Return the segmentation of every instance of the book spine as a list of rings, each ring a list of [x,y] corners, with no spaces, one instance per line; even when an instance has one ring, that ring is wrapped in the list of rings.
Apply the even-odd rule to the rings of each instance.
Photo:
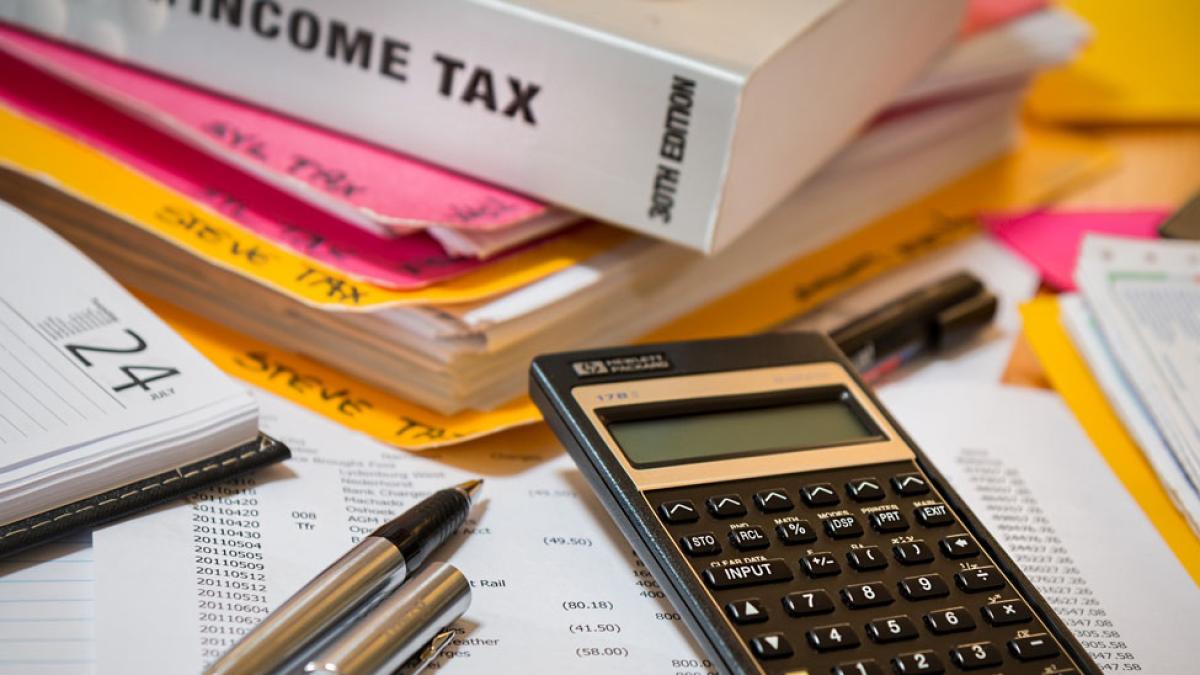
[[[355,2],[264,0],[146,0],[116,3],[28,3],[0,0],[0,18],[109,56],[453,168],[652,235],[703,249],[718,207],[745,77],[511,5],[463,0],[359,0]]]

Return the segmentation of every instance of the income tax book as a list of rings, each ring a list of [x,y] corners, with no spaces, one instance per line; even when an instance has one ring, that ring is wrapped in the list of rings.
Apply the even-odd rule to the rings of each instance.
[[[0,20],[220,93],[369,141],[645,234],[708,252],[724,248],[814,173],[953,41],[966,3],[962,0],[785,0],[653,2],[642,0],[358,0],[156,2],[149,0],[74,2],[0,0]]]
[[[79,528],[96,525],[231,476],[288,457],[287,447],[258,433],[258,406],[245,388],[234,383],[99,268],[60,237],[15,208],[0,201],[0,229],[6,236],[0,251],[0,556]]]

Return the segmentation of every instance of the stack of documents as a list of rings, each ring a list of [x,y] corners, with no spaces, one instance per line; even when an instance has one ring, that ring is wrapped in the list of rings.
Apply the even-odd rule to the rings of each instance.
[[[1200,242],[1139,240],[1089,234],[1084,240],[1075,273],[1079,297],[1063,297],[1061,320],[1129,433],[1138,443],[1166,489],[1196,532],[1200,534]]]
[[[1068,57],[1086,36],[1081,24],[1062,12],[1042,9],[970,34],[809,180],[729,246],[707,257],[591,222],[566,228],[573,215],[330,132],[208,94],[10,29],[0,29],[0,55],[10,75],[1,89],[0,193],[57,229],[129,285],[255,337],[314,358],[379,388],[440,413],[492,409],[522,393],[527,360],[539,352],[634,340],[802,256],[839,242],[862,227],[1001,154],[1015,142],[1015,113],[1026,80],[1038,70]],[[354,181],[330,168],[340,161],[363,167]],[[413,178],[406,191],[383,179],[393,173]],[[397,237],[380,238],[361,225],[364,218]]]

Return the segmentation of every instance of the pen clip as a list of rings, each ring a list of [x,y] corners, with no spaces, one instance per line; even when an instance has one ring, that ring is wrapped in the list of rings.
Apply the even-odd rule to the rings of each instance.
[[[436,659],[450,643],[457,631],[452,627],[448,626],[438,633],[392,675],[416,675]]]

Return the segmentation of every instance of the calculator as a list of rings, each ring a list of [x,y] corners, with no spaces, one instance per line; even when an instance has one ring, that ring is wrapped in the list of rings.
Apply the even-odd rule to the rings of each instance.
[[[1047,675],[1100,671],[1036,590],[864,384],[830,339],[818,333],[782,333],[749,337],[594,350],[539,356],[531,364],[531,397],[668,598],[720,672],[743,674],[901,675],[969,672]]]

